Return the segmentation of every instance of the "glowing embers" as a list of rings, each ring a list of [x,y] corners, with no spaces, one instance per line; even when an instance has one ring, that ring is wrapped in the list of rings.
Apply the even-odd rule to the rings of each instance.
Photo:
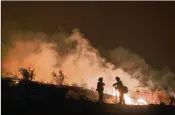
[[[134,99],[129,96],[129,94],[124,94],[125,104],[130,105],[148,105],[148,103],[142,98]],[[119,96],[120,94],[118,90],[113,89],[113,93],[110,95],[117,96],[117,104],[119,100]]]

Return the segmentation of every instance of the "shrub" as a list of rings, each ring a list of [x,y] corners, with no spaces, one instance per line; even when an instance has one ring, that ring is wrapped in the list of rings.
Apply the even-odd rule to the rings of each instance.
[[[54,71],[51,73],[52,75],[53,82],[57,84],[58,85],[63,85],[64,81],[66,77],[65,76],[60,69],[59,74],[58,76]]]
[[[33,80],[35,75],[34,72],[35,69],[25,68],[19,68],[19,71],[22,76],[22,79],[25,80],[29,81]]]

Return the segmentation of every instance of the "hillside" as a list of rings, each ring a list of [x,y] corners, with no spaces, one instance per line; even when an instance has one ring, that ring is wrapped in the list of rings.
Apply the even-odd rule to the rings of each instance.
[[[86,89],[83,89],[79,87],[65,86],[58,86],[51,84],[46,84],[42,83],[34,82],[21,83],[13,85],[11,83],[12,79],[7,79],[1,78],[2,90],[2,99],[1,97],[2,103],[2,114],[7,115],[21,114],[34,115],[41,115],[39,114],[46,115],[57,114],[64,115],[73,114],[78,115],[76,114],[89,115],[93,114],[95,115],[99,114],[110,115],[116,114],[121,115],[164,115],[162,114],[169,115],[174,115],[175,113],[175,107],[173,106],[157,105],[152,105],[138,106],[128,105],[122,106],[115,104],[100,104],[96,102],[97,98],[96,92],[91,91]],[[105,99],[111,98],[111,96],[106,94]]]

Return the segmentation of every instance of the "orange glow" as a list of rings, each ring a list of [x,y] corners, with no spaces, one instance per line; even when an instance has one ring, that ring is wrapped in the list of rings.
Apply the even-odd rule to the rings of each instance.
[[[46,42],[43,40],[46,35],[41,35],[41,33],[33,33],[31,36],[25,33],[21,33],[21,35],[17,36],[13,36],[16,41],[14,41],[8,52],[6,57],[2,62],[2,66],[5,70],[9,72],[18,73],[18,68],[24,67],[27,68],[27,67],[34,68],[36,73],[35,80],[42,82],[51,82],[52,79],[51,72],[56,71],[62,70],[66,77],[65,82],[72,85],[73,81],[79,85],[82,83],[82,78],[88,85],[88,87],[96,88],[96,84],[99,77],[103,77],[105,84],[105,91],[109,91],[113,88],[111,86],[115,81],[115,76],[120,76],[121,80],[131,89],[139,85],[139,81],[136,79],[131,79],[131,76],[121,68],[113,68],[116,66],[113,64],[108,62],[105,58],[101,57],[97,49],[91,46],[90,42],[82,36],[80,32],[73,32],[70,36],[64,39],[60,38],[57,34],[50,37],[50,39],[59,39],[63,42]],[[76,46],[67,53],[65,50],[67,48],[72,47],[72,42],[77,42]],[[65,43],[68,46],[64,46]]]
[[[135,99],[135,100],[128,95],[130,94],[124,94],[125,104],[130,105],[148,105],[148,103],[142,98]],[[112,94],[110,95],[117,96],[117,100],[119,100],[119,91],[114,89]]]
[[[26,67],[34,68],[36,73],[35,80],[42,82],[51,82],[52,80],[51,72],[56,71],[62,70],[64,75],[66,76],[65,82],[70,85],[74,82],[79,85],[82,84],[82,80],[88,84],[88,88],[92,88],[96,89],[97,82],[99,77],[103,77],[105,85],[104,91],[109,94],[114,95],[119,95],[119,92],[115,92],[112,88],[112,83],[116,82],[115,77],[119,76],[122,81],[129,89],[132,93],[136,87],[141,85],[138,79],[134,78],[138,76],[145,77],[141,72],[141,69],[132,69],[136,66],[140,66],[142,63],[146,69],[147,65],[144,60],[135,54],[125,49],[120,47],[115,49],[111,56],[112,60],[120,63],[118,65],[107,61],[106,59],[101,56],[98,50],[91,46],[91,43],[79,32],[75,31],[68,37],[64,38],[60,37],[57,33],[51,36],[48,36],[43,33],[22,33],[17,36],[12,36],[14,40],[12,46],[8,46],[10,50],[7,52],[7,56],[3,58],[2,63],[2,67],[5,71],[19,74],[17,71],[18,68]],[[149,104],[143,96],[140,96],[135,99],[132,98],[130,94],[125,94],[124,97],[126,101],[126,104]],[[46,38],[53,41],[46,42],[45,39]],[[131,69],[128,71],[124,69],[124,68]],[[72,44],[75,42],[77,44]]]

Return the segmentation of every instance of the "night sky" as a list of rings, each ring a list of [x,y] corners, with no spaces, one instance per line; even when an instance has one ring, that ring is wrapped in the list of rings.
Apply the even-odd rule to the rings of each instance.
[[[175,45],[175,2],[1,2],[2,14],[1,16],[2,20],[2,42],[7,42],[6,37],[8,33],[11,29],[20,29],[28,31],[40,32],[44,32],[50,34],[56,32],[56,26],[62,26],[66,31],[70,31],[74,28],[78,28],[85,36],[85,37],[89,39],[93,46],[103,48],[108,50],[121,46],[129,49],[132,51],[137,53],[143,57],[146,61],[150,65],[155,68],[163,68],[164,65],[168,65],[175,73],[175,51],[174,53]]]

